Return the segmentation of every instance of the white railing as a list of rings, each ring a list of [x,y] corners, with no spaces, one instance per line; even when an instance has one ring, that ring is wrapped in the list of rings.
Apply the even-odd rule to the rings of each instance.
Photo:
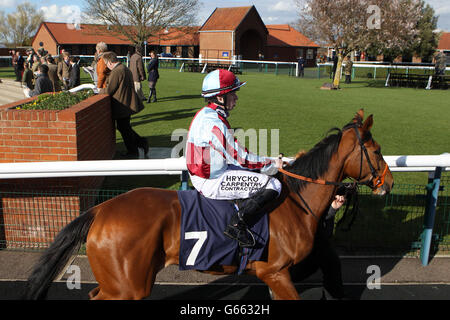
[[[104,176],[143,175],[181,175],[183,171],[187,171],[184,157],[178,158],[134,160],[109,160],[87,161],[69,161],[47,162],[5,163],[0,163],[0,179],[31,178],[60,177]],[[441,155],[418,155],[396,156],[384,156],[385,160],[393,172],[429,172],[434,171],[436,167],[443,167],[445,171],[450,171],[450,154],[446,153]],[[292,160],[292,158],[285,158],[286,162]]]

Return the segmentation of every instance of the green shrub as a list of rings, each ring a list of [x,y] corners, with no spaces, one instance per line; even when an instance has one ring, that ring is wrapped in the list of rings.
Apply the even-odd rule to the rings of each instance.
[[[52,93],[48,93],[40,95],[37,99],[32,102],[17,107],[17,109],[32,110],[62,110],[70,107],[88,98],[94,94],[92,90],[84,90],[74,93],[67,92]]]

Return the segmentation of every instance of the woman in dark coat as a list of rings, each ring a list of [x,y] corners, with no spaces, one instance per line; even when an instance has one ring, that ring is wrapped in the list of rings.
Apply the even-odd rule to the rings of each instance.
[[[157,102],[156,93],[156,85],[157,81],[159,78],[158,66],[159,62],[157,57],[154,51],[149,52],[152,59],[151,59],[147,67],[150,92],[149,97],[147,101],[148,103],[153,102]],[[153,100],[151,100],[151,99],[153,95]]]

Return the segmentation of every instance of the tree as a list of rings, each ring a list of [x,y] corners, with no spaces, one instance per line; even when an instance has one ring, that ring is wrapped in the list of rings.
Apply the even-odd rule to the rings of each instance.
[[[152,36],[157,36],[162,30],[166,30],[170,27],[185,27],[192,26],[196,21],[196,17],[199,7],[198,0],[86,0],[86,6],[84,12],[87,18],[106,27],[105,32],[112,33],[120,38],[128,40],[135,45],[140,46]]]
[[[31,45],[31,41],[38,29],[40,25],[44,20],[44,14],[34,6],[28,2],[18,5],[16,11],[5,16],[4,12],[0,12],[0,40],[5,42],[13,46]]]
[[[422,11],[422,17],[419,21],[417,27],[419,31],[418,35],[415,40],[411,49],[411,51],[421,57],[423,62],[431,62],[436,49],[439,43],[441,33],[435,31],[437,28],[438,17],[434,13],[434,9],[428,4],[425,5],[425,1],[421,1]]]
[[[370,48],[379,50],[386,49],[398,50],[410,46],[418,31],[416,26],[422,14],[420,8],[420,0],[336,0],[332,1],[326,0],[296,0],[300,11],[300,18],[298,24],[300,30],[317,42],[333,47],[336,51],[338,56],[338,62],[333,84],[333,88],[339,88],[340,74],[343,58],[355,50],[365,51]]]

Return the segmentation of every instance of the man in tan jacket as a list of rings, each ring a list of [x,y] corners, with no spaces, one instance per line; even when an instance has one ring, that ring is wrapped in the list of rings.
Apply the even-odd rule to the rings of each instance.
[[[61,82],[64,89],[67,90],[70,77],[70,69],[71,67],[69,61],[70,56],[69,52],[65,51],[63,53],[63,60],[58,63],[58,67],[57,71],[58,77]]]
[[[54,92],[58,92],[61,91],[61,86],[59,80],[57,70],[58,72],[58,67],[55,63],[55,62],[54,58],[50,55],[49,54],[46,58],[47,65],[49,69],[48,74],[48,76],[52,83],[53,84]]]
[[[131,56],[130,61],[130,69],[133,75],[134,86],[135,90],[138,95],[139,98],[143,101],[147,100],[146,99],[142,90],[141,82],[145,80],[146,79],[146,75],[144,66],[142,58],[142,51],[140,47],[136,45],[135,53]]]
[[[134,89],[134,85],[133,76],[130,70],[117,59],[117,55],[113,52],[107,52],[103,54],[103,59],[107,68],[111,71],[108,77],[106,88],[101,90],[100,93],[105,93],[111,96],[111,103],[112,117],[115,121],[117,130],[121,133],[124,143],[127,149],[126,157],[133,158],[141,158],[148,157],[148,151],[149,147],[146,139],[139,136],[132,128],[130,123],[131,115],[135,114],[141,111],[144,107],[142,100],[138,97]]]

